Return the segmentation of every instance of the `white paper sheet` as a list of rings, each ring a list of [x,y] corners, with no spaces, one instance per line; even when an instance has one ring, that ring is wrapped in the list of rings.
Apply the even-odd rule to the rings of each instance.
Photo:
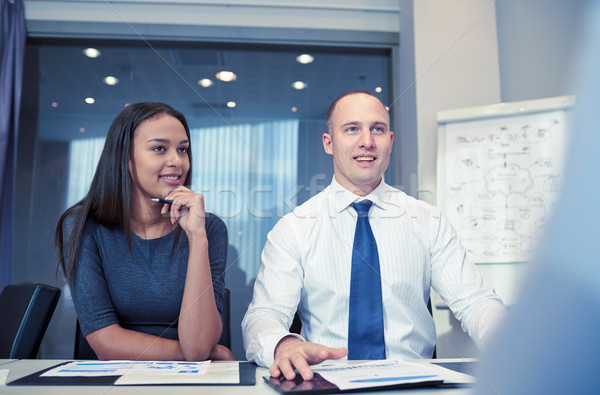
[[[437,371],[439,376],[441,376],[446,384],[471,384],[475,383],[475,377],[470,375],[448,369],[444,367],[424,362],[417,362],[426,365],[433,371]]]
[[[389,386],[391,385],[415,383],[444,380],[439,371],[430,367],[432,365],[398,360],[378,360],[376,361],[361,362],[353,361],[326,361],[323,363],[312,367],[313,371],[318,373],[328,381],[334,384],[342,390]]]
[[[196,362],[174,361],[120,361],[77,361],[61,365],[42,374],[41,376],[52,377],[103,376],[140,375],[203,375],[206,371],[211,361]]]
[[[1,370],[0,371],[0,385],[5,385],[8,377],[9,371],[8,369],[3,369]]]
[[[215,362],[205,365],[205,370],[201,373],[192,374],[185,371],[181,371],[173,374],[165,374],[161,371],[148,374],[133,373],[132,371],[128,371],[115,381],[114,385],[141,385],[164,384],[239,384],[239,362]]]

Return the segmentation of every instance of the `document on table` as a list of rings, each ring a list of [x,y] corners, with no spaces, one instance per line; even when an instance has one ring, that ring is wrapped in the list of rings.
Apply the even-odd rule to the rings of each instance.
[[[40,375],[47,377],[120,376],[114,385],[172,384],[240,384],[239,362],[223,362],[213,363],[209,361],[197,362],[173,361],[76,361],[56,367]]]
[[[9,371],[8,369],[3,369],[1,370],[0,371],[0,386],[5,385],[8,377]]]
[[[163,375],[184,374],[194,374],[201,375],[205,373],[211,361],[195,362],[173,361],[132,361],[114,360],[112,361],[76,361],[61,365],[42,374],[41,376],[50,377],[102,376],[120,376],[126,374],[159,374]]]
[[[396,360],[361,361],[326,361],[321,364],[313,366],[312,370],[328,381],[334,384],[341,390],[381,387],[402,384],[437,382],[452,378],[453,383],[457,383],[457,375],[447,369],[425,363],[419,363],[402,360]],[[466,375],[462,376],[471,377]]]
[[[239,362],[218,362],[216,363],[210,363],[206,365],[206,369],[201,373],[195,374],[190,374],[186,372],[182,372],[175,374],[162,374],[162,372],[156,373],[134,374],[127,372],[115,381],[114,385],[138,385],[161,384],[240,384]]]

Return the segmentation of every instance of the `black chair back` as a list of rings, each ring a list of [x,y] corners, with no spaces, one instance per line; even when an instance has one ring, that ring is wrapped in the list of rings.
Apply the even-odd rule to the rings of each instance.
[[[61,292],[59,288],[43,284],[21,284],[19,285],[9,285],[5,287],[0,295],[0,315],[1,319],[0,330],[0,358],[7,359],[35,359],[40,345],[58,302]]]
[[[223,298],[223,320],[224,320],[221,338],[218,343],[231,349],[231,339],[230,316],[230,290],[225,287]]]
[[[97,360],[98,358],[96,354],[83,335],[80,326],[79,322],[77,320],[76,329],[75,343],[74,354],[74,359],[79,360]]]

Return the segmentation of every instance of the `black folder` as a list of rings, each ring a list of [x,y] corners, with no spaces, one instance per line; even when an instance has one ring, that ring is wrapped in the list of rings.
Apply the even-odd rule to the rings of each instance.
[[[85,376],[67,377],[54,377],[40,376],[45,372],[70,362],[61,363],[13,381],[6,384],[18,386],[20,385],[29,386],[87,386],[102,385],[107,386],[112,385],[121,376],[95,376],[89,377]],[[240,382],[232,384],[230,383],[224,384],[220,383],[210,384],[206,383],[200,384],[190,384],[186,383],[180,385],[206,386],[241,385],[242,386],[252,386],[256,384],[255,371],[257,365],[249,362],[239,362],[239,374]],[[178,385],[180,384],[143,384],[152,386],[161,385]]]
[[[264,377],[265,382],[275,390],[284,395],[307,395],[345,393],[375,391],[381,391],[399,389],[406,389],[438,386],[443,384],[443,380],[430,381],[415,383],[407,383],[347,390],[342,390],[332,383],[323,378],[317,373],[315,373],[312,380],[305,382],[299,374],[294,380],[289,380],[272,377]]]
[[[283,378],[267,377],[263,377],[266,383],[278,392],[284,395],[310,395],[361,392],[380,391],[429,387],[454,388],[469,387],[465,384],[446,384],[441,380],[421,382],[422,383],[407,383],[393,384],[386,386],[379,386],[375,387],[346,390],[342,390],[316,373],[311,381],[304,381],[299,373],[294,380],[287,380]],[[473,366],[478,363],[470,362],[455,361],[451,362],[431,362],[434,364],[462,373],[473,375]]]

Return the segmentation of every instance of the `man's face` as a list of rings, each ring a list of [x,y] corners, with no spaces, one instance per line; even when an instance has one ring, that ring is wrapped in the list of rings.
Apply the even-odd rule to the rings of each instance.
[[[343,97],[336,105],[331,119],[331,130],[323,135],[323,143],[325,151],[333,157],[335,178],[338,183],[347,189],[359,195],[363,196],[369,193],[379,185],[383,174],[388,165],[393,143],[393,133],[389,129],[389,114],[378,99],[369,95],[358,93]]]

